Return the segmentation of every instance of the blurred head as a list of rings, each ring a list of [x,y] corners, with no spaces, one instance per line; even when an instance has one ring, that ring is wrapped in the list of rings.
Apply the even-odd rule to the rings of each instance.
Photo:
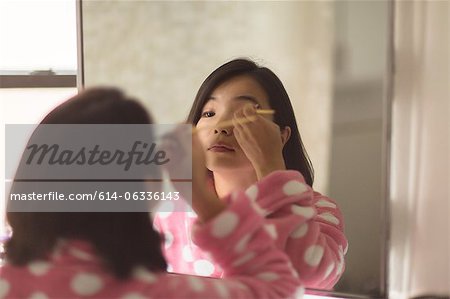
[[[275,109],[273,120],[282,130],[286,127],[290,128],[290,136],[283,148],[283,155],[285,163],[287,169],[297,170],[302,173],[308,185],[313,186],[313,168],[302,142],[292,106],[288,95],[280,79],[268,68],[259,66],[251,60],[243,59],[236,59],[222,65],[211,73],[205,80],[198,91],[187,120],[190,123],[200,126],[211,113],[208,112],[217,110],[221,117],[231,119],[229,113],[247,103],[252,103],[263,109]],[[241,101],[228,102],[221,100],[239,94],[250,95],[252,99],[248,98]],[[243,167],[249,167],[249,162],[246,158],[239,154],[234,163],[239,164]],[[222,132],[222,134],[230,134],[233,132]]]
[[[94,249],[106,268],[120,278],[127,278],[134,267],[140,265],[154,271],[164,271],[167,265],[161,251],[161,238],[152,226],[149,212],[109,212],[48,212],[7,212],[7,219],[13,231],[12,238],[6,243],[6,259],[12,264],[20,266],[35,260],[48,258],[55,246],[57,241],[61,239],[73,239],[84,240],[92,244]],[[152,119],[145,109],[135,100],[126,97],[120,90],[112,88],[93,88],[82,92],[52,110],[43,120],[40,124],[152,124]]]

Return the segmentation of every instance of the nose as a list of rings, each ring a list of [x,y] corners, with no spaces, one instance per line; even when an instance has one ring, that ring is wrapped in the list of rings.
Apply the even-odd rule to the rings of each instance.
[[[215,127],[214,130],[214,134],[222,134],[226,136],[227,136],[231,135],[232,129],[232,127]]]
[[[229,109],[218,115],[218,116],[215,121],[216,121],[213,125],[214,131],[214,135],[219,134],[221,134],[225,136],[229,136],[232,135],[233,129],[233,121],[232,121],[234,113]]]

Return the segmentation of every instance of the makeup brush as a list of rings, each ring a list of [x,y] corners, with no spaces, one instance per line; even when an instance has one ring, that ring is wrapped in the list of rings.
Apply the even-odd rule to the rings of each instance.
[[[233,120],[226,120],[216,124],[199,128],[194,128],[192,131],[193,135],[199,131],[204,129],[208,129],[214,127],[227,127],[232,125],[233,124]],[[257,108],[256,113],[262,115],[270,115],[275,113],[276,112],[272,109],[258,109]],[[242,124],[245,123],[251,122],[255,119],[249,118],[237,118],[236,120],[241,122]]]

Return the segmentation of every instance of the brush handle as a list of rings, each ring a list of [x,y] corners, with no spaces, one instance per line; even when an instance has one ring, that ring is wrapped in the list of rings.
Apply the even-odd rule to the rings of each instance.
[[[261,115],[268,114],[274,114],[275,112],[275,110],[271,109],[257,109],[256,112],[258,114],[263,114]]]
[[[193,134],[197,133],[200,130],[206,129],[219,126],[220,127],[225,127],[232,126],[233,124],[233,120],[226,120],[212,126],[207,126],[200,128],[194,128],[192,131]],[[257,114],[264,115],[274,114],[275,112],[274,110],[270,109],[259,109],[255,111]],[[252,118],[237,118],[236,121],[240,121],[242,124],[254,121],[256,119]]]

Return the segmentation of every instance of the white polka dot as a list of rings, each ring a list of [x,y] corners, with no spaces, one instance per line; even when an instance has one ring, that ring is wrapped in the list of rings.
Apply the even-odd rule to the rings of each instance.
[[[44,261],[37,261],[30,263],[28,266],[29,271],[33,274],[37,276],[39,276],[43,275],[47,273],[50,267],[50,265],[48,262]]]
[[[0,298],[4,298],[8,293],[10,288],[10,286],[9,282],[3,279],[0,279]]]
[[[282,188],[285,195],[289,196],[297,194],[300,194],[308,190],[305,184],[295,180],[292,180],[284,184],[283,188]]]
[[[164,244],[166,249],[170,247],[172,245],[173,241],[173,237],[172,233],[168,232],[170,231],[165,231],[164,234]]]
[[[337,225],[339,224],[339,219],[330,213],[321,213],[323,214],[319,214],[317,217],[322,219],[326,221],[334,224]]]
[[[327,268],[324,275],[324,279],[326,279],[331,273],[335,266],[334,262],[332,262]]]
[[[248,243],[250,239],[251,235],[252,234],[247,234],[239,240],[235,247],[235,252],[240,253],[244,251],[245,250]]]
[[[71,287],[74,292],[78,295],[83,296],[90,296],[95,294],[100,291],[103,286],[103,282],[97,275],[88,273],[80,273],[75,275],[71,282]]]
[[[320,199],[322,200],[317,201],[315,205],[318,207],[337,208],[335,207],[337,206],[333,203],[324,199]]]
[[[259,274],[258,273],[257,277],[265,281],[272,281],[277,280],[279,279],[279,275],[273,272],[264,272]]]
[[[306,218],[312,218],[315,214],[315,209],[312,207],[305,207],[297,205],[292,205],[291,207],[291,211],[295,214],[300,215]]]
[[[290,237],[293,238],[300,238],[304,236],[305,236],[308,231],[308,224],[306,223],[304,223],[300,225],[291,233]]]
[[[273,239],[277,239],[278,236],[276,228],[274,224],[267,224],[263,226],[265,227],[264,228],[269,234]]]
[[[75,248],[71,248],[70,250],[70,254],[77,258],[82,260],[89,261],[93,259],[93,257],[88,253],[79,249]]]
[[[218,280],[213,280],[213,284],[217,292],[220,296],[222,298],[228,298],[230,297],[228,288],[222,281]]]
[[[30,299],[47,299],[49,298],[45,293],[41,292],[36,292],[32,294],[29,298]]]
[[[262,208],[261,207],[258,203],[254,202],[251,202],[251,204],[254,209],[258,214],[262,216],[266,216],[268,214],[267,211]]]
[[[213,273],[215,268],[213,264],[209,261],[204,259],[200,259],[200,260],[195,261],[193,267],[194,265],[194,272],[199,275],[209,276],[210,275]]]
[[[322,259],[324,251],[323,247],[319,245],[312,245],[305,251],[304,258],[305,262],[310,266],[314,267],[318,265]]]
[[[304,298],[305,296],[305,288],[302,286],[298,286],[296,290],[293,298]]]
[[[255,201],[257,197],[258,193],[258,189],[257,185],[253,185],[249,187],[245,192],[246,195],[253,201]]]
[[[241,265],[249,261],[255,257],[255,253],[254,252],[250,252],[246,254],[245,255],[238,259],[233,262],[232,266],[236,267]]]
[[[226,211],[222,213],[214,220],[212,228],[212,235],[217,238],[223,238],[230,234],[236,227],[238,224],[238,217],[234,212],[228,211]]]
[[[120,298],[123,299],[149,299],[149,297],[147,296],[143,296],[143,295],[136,292],[132,292],[134,293],[129,293],[125,295],[122,297]]]
[[[192,254],[192,252],[188,244],[183,247],[182,254],[183,260],[187,262],[192,262],[194,260]]]
[[[143,282],[150,283],[155,283],[157,280],[157,276],[150,271],[145,268],[141,266],[137,267],[136,267],[133,272],[133,276],[134,278]]]
[[[188,282],[192,290],[193,290],[196,292],[202,292],[205,288],[205,286],[201,279],[197,277],[189,276],[188,277]]]

